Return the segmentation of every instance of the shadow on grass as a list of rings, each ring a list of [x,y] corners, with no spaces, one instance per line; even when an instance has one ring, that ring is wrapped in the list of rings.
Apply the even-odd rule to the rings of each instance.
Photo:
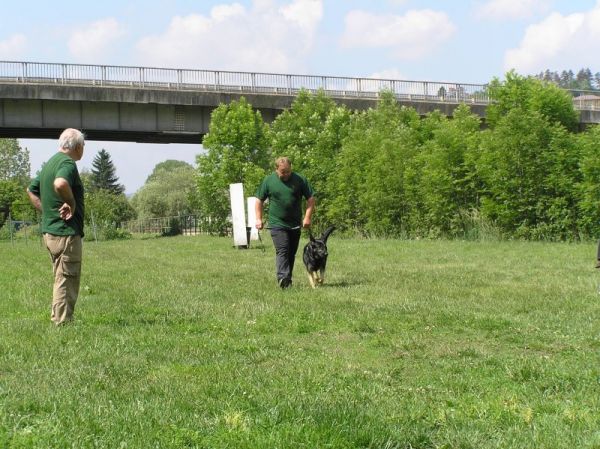
[[[330,282],[326,280],[325,283],[317,286],[316,289],[331,288],[347,288],[360,285],[367,284],[364,280],[357,279],[352,281],[344,280]]]

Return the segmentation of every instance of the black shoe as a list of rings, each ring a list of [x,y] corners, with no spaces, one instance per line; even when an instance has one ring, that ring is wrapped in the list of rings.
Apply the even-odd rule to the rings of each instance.
[[[283,289],[285,289],[291,286],[292,282],[291,279],[285,278],[281,278],[278,282],[280,287]]]

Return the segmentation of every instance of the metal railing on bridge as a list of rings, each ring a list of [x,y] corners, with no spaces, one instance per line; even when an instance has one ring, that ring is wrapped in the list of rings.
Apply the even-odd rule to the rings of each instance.
[[[355,98],[377,98],[382,90],[392,91],[398,98],[414,101],[440,101],[488,104],[489,100],[486,91],[486,85],[477,84],[343,77],[221,71],[122,66],[0,61],[0,82],[31,84],[77,85],[92,86],[119,87],[197,91],[213,91],[217,92],[294,95],[303,89],[314,92],[321,90],[334,97]]]
[[[322,90],[332,97],[345,98],[377,98],[382,90],[392,91],[399,100],[481,104],[485,105],[493,101],[488,97],[487,84],[480,84],[343,77],[224,71],[123,66],[50,63],[6,61],[0,61],[0,83],[44,84],[116,87],[129,87],[145,89],[165,89],[170,90],[281,95],[295,95],[303,89],[313,92]],[[600,110],[600,97],[597,92],[576,90],[571,90],[575,108],[582,110]]]

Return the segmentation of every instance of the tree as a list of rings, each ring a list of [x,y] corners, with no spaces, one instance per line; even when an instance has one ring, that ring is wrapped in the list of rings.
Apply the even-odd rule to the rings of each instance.
[[[502,82],[496,78],[488,85],[489,96],[496,101],[489,105],[486,112],[487,122],[492,129],[510,110],[519,109],[528,112],[538,112],[550,123],[558,122],[568,130],[575,131],[579,123],[578,113],[574,108],[572,99],[569,93],[552,83],[547,83],[531,77],[523,77],[510,70],[506,75],[506,80]]]
[[[146,184],[155,180],[162,177],[163,173],[167,173],[175,171],[180,168],[189,169],[194,169],[191,165],[184,161],[174,160],[170,159],[159,163],[155,166],[152,172],[145,181],[145,185]]]
[[[31,168],[30,170],[29,152],[26,148],[22,149],[16,139],[0,139],[0,180],[14,180],[25,186],[29,182]]]
[[[578,187],[580,196],[579,207],[581,212],[579,218],[579,227],[583,235],[590,236],[597,238],[600,233],[600,127],[596,126],[586,131],[577,137],[578,145],[581,151],[580,165],[581,175],[581,182]]]
[[[208,225],[210,232],[224,234],[229,227],[230,202],[229,197],[229,183],[243,183],[245,194],[254,194],[269,165],[270,158],[266,133],[266,126],[259,111],[254,112],[250,104],[243,97],[238,101],[234,101],[229,104],[221,104],[212,113],[209,133],[204,138],[203,145],[207,152],[198,156],[197,180],[199,209],[205,218],[210,221]]]
[[[85,219],[88,225],[94,224],[101,227],[119,227],[121,222],[130,220],[136,218],[136,213],[124,194],[116,194],[104,189],[94,191],[85,193],[85,206],[86,210]]]
[[[124,193],[125,188],[122,184],[118,184],[119,179],[116,175],[116,170],[108,152],[104,148],[98,152],[92,163],[91,191],[105,190],[115,194],[120,194]]]
[[[315,190],[318,201],[319,212],[316,216],[315,224],[319,222],[326,214],[331,197],[326,188],[328,179],[335,170],[335,160],[342,147],[342,141],[348,134],[351,116],[351,112],[344,106],[339,106],[322,91],[313,94],[303,90],[297,96],[290,109],[283,111],[270,126],[269,133],[273,151],[278,155],[287,156],[292,160],[294,170],[299,172],[306,176]]]
[[[470,160],[472,152],[478,149],[480,125],[480,118],[471,112],[468,106],[462,104],[454,112],[452,121],[439,113],[431,114],[422,120],[421,127],[428,130],[420,150],[407,169],[405,190],[411,195],[411,206],[412,227],[419,235],[438,236],[464,236],[468,229],[468,222],[471,212],[478,207],[477,200],[477,185],[472,176],[473,170]]]
[[[564,89],[589,90],[597,90],[600,86],[599,80],[600,76],[600,73],[593,74],[589,68],[583,68],[578,71],[576,77],[572,70],[561,72],[563,73],[553,72],[547,69],[543,72],[540,73],[535,77],[544,81],[551,82]]]
[[[407,165],[417,152],[420,142],[419,116],[414,109],[399,106],[392,93],[385,92],[376,108],[354,115],[348,135],[335,161],[336,168],[331,174],[327,188],[333,197],[327,213],[328,219],[342,229],[353,230],[365,235],[396,236],[401,235],[408,225],[409,207],[405,187],[405,177]]]
[[[28,208],[21,206],[29,204],[23,200],[28,197],[25,193],[25,189],[30,180],[30,170],[29,153],[27,149],[22,149],[16,139],[0,139],[0,226],[3,225],[11,211],[14,218],[23,218],[14,216],[16,211],[13,211],[13,204],[17,203],[21,205],[18,213],[33,216],[33,208],[25,211]]]
[[[558,123],[549,123],[545,116],[536,111],[526,111],[520,108],[515,108],[499,121],[496,127],[483,133],[477,169],[484,185],[481,202],[481,211],[484,216],[497,223],[506,235],[522,238],[566,239],[576,237],[577,209],[577,185],[579,181],[578,154],[571,135]]]
[[[131,203],[137,213],[139,219],[154,217],[161,217],[183,215],[194,213],[195,200],[194,196],[196,184],[195,171],[191,165],[185,162],[171,160],[157,164],[145,184],[135,194],[131,199]]]

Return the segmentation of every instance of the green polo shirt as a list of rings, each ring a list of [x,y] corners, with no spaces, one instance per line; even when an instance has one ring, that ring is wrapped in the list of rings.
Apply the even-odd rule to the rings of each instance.
[[[74,235],[84,236],[83,230],[84,224],[84,192],[82,183],[74,160],[64,153],[58,152],[45,163],[39,173],[29,186],[29,191],[40,198],[42,209],[42,233],[46,233],[59,236]],[[74,216],[66,222],[60,217],[59,209],[64,203],[54,188],[54,182],[55,178],[63,178],[70,184],[76,204]]]
[[[297,227],[302,225],[302,197],[309,199],[314,195],[313,188],[305,177],[299,174],[292,172],[288,181],[282,181],[275,172],[265,177],[258,190],[256,195],[262,202],[269,198],[269,213],[268,224],[270,228],[283,228],[288,229]]]

